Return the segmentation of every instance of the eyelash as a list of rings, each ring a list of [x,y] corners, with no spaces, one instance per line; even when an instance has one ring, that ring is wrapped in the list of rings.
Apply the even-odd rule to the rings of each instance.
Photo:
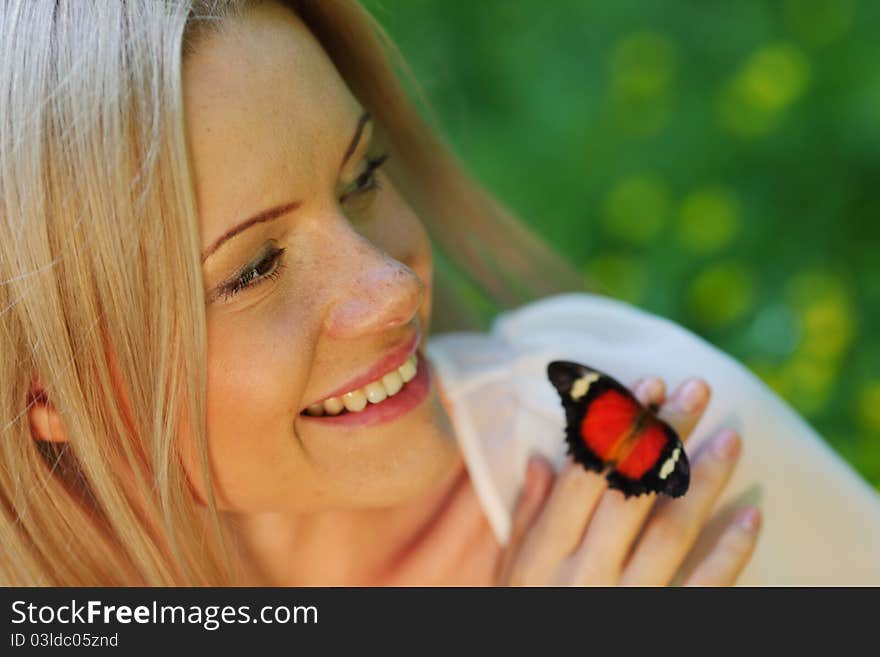
[[[274,280],[280,275],[285,266],[284,262],[280,259],[286,248],[276,248],[269,252],[254,265],[250,266],[235,279],[219,288],[217,294],[227,300],[244,290],[255,286],[267,280]],[[368,158],[365,170],[356,178],[357,188],[343,195],[341,203],[352,194],[360,194],[381,188],[381,184],[375,176],[375,171],[389,158],[389,153],[385,153],[375,158]],[[250,273],[260,270],[263,266],[275,264],[272,270],[262,276],[252,277]]]
[[[387,152],[374,158],[368,158],[366,167],[364,172],[360,174],[356,180],[357,186],[353,191],[343,195],[341,200],[343,203],[345,199],[352,194],[360,194],[375,189],[377,190],[381,188],[381,184],[375,176],[375,171],[390,157]]]
[[[281,255],[285,252],[286,248],[277,248],[270,251],[255,264],[246,268],[237,278],[222,286],[218,290],[218,295],[225,299],[229,299],[243,290],[254,286],[268,279],[276,279],[281,273],[285,266],[284,262],[280,260]],[[262,275],[251,276],[252,272],[259,271],[265,266],[275,264],[271,271]]]

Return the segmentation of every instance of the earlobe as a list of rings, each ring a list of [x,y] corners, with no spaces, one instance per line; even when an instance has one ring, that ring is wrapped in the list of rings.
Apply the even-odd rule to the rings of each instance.
[[[28,406],[27,411],[32,435],[34,439],[52,442],[67,442],[67,436],[59,415],[58,411],[48,398],[44,390],[38,386],[33,386],[28,396]]]

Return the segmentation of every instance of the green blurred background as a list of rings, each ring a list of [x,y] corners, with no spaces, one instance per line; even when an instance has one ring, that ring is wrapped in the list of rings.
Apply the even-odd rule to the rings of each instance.
[[[402,49],[437,112],[449,143],[483,184],[581,267],[584,275],[608,293],[683,324],[744,362],[804,415],[867,479],[880,488],[880,40],[880,2],[847,0],[601,0],[363,0]]]

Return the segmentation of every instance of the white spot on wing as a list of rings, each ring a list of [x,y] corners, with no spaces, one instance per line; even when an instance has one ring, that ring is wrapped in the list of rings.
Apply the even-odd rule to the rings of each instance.
[[[663,464],[659,473],[659,478],[664,481],[673,471],[680,453],[680,448],[676,447],[668,459]]]
[[[586,395],[591,385],[601,377],[597,372],[592,372],[574,381],[571,388],[570,395],[572,399],[577,400]]]

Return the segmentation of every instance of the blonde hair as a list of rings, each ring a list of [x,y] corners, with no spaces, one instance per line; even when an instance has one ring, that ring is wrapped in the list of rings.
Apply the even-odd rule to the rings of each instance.
[[[0,11],[0,245],[0,585],[223,585],[236,583],[236,567],[213,500],[205,437],[206,325],[200,262],[200,233],[184,131],[181,80],[182,60],[204,35],[251,3],[244,0],[45,1],[9,0]],[[433,330],[484,327],[489,314],[464,301],[463,285],[488,301],[487,308],[512,306],[550,292],[583,287],[578,273],[471,180],[404,91],[399,75],[418,86],[390,39],[366,10],[352,0],[292,0],[287,3],[312,30],[393,150],[388,173],[425,223],[440,254]],[[62,416],[68,442],[43,442],[32,438],[27,409],[44,395]],[[192,432],[210,498],[201,506],[190,489],[177,453],[182,429]],[[423,98],[423,112],[436,124]]]

